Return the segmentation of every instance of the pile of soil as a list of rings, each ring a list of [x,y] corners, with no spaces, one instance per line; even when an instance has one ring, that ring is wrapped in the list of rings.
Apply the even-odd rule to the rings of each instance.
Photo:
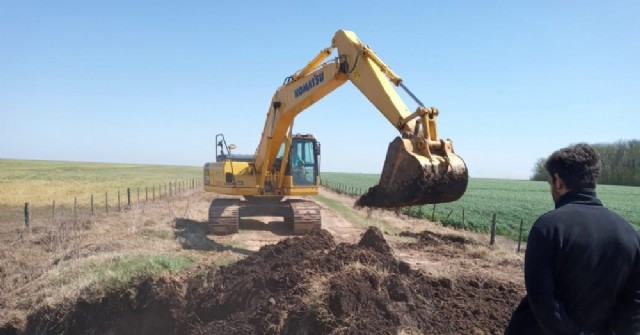
[[[406,243],[403,246],[416,249],[424,249],[430,247],[445,245],[459,247],[463,247],[466,245],[476,245],[479,243],[463,236],[451,234],[442,234],[426,230],[418,233],[408,232],[410,231],[404,231],[399,234],[400,236],[416,238],[416,242]]]
[[[502,334],[512,309],[520,298],[518,288],[509,283],[502,283],[482,278],[433,278],[412,269],[409,264],[395,259],[381,232],[372,226],[357,244],[336,244],[329,232],[319,229],[306,236],[287,239],[273,245],[264,246],[257,252],[236,263],[216,269],[195,269],[195,273],[182,278],[145,279],[127,292],[116,292],[96,302],[79,301],[69,312],[42,310],[32,315],[21,332],[8,326],[0,330],[0,334],[20,333],[165,334],[443,334]]]

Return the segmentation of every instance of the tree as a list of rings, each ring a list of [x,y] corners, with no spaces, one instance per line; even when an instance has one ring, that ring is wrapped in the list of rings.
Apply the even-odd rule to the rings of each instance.
[[[640,140],[629,140],[627,141],[619,141],[615,143],[605,144],[594,144],[592,145],[600,155],[601,163],[601,173],[599,181],[600,184],[640,186]],[[538,181],[542,181],[547,179],[547,173],[544,167],[546,159],[541,157],[536,163],[533,170],[533,174],[530,179]]]
[[[537,181],[547,181],[547,178],[548,174],[546,170],[544,164],[545,166],[546,159],[544,158],[540,158],[535,164],[533,171],[533,175],[531,176],[530,180]]]

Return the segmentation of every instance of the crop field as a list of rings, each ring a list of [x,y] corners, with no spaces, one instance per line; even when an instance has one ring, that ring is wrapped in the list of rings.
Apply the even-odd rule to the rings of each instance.
[[[67,207],[72,206],[75,198],[79,207],[89,207],[91,194],[95,197],[95,205],[104,208],[105,204],[105,194],[108,194],[110,204],[114,205],[117,200],[117,194],[119,190],[124,198],[127,187],[137,194],[139,188],[144,193],[146,187],[151,197],[152,188],[155,188],[156,196],[165,191],[169,182],[184,182],[193,180],[201,181],[202,171],[201,167],[177,166],[142,165],[102,163],[91,163],[0,159],[0,223],[22,214],[24,203],[29,202],[32,209],[36,212],[52,205],[55,200],[56,206]]]
[[[165,183],[176,180],[190,180],[194,178],[201,178],[202,171],[201,167],[175,166],[141,165],[102,163],[94,163],[18,160],[0,159],[0,204],[11,205],[20,205],[27,201],[36,204],[48,204],[54,199],[64,202],[70,202],[75,197],[79,197],[107,192],[113,192],[127,188],[148,187]]]
[[[520,222],[523,221],[523,234],[522,239],[526,240],[528,231],[538,216],[554,208],[547,182],[532,181],[471,178],[465,195],[457,202],[435,205],[428,205],[405,209],[404,213],[418,217],[431,218],[444,224],[473,231],[485,232],[489,231],[493,215],[496,214],[496,233],[514,239],[518,239]],[[637,209],[640,198],[640,187],[597,185],[597,191],[598,195],[605,205],[625,218],[638,229],[640,229],[640,213]],[[377,183],[379,175],[373,174],[338,173],[323,172],[321,180],[333,189],[338,187],[345,188],[349,191],[362,192]]]

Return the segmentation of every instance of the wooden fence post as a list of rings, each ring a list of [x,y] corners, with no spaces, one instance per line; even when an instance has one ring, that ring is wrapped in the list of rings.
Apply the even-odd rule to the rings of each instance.
[[[118,211],[121,211],[120,191],[119,189],[117,193],[118,205]]]
[[[172,185],[170,181],[169,183],[169,198],[173,197],[172,196],[172,191],[171,187]]]
[[[462,225],[464,228],[465,216],[465,211],[463,206],[462,208]]]
[[[105,192],[105,211],[108,216],[108,192]]]
[[[77,197],[74,197],[73,212],[74,220],[74,224],[77,224],[77,213],[76,209],[77,205]]]
[[[56,209],[56,205],[55,200],[53,200],[52,205],[52,216],[55,220]]]
[[[93,194],[91,194],[91,216],[94,216],[94,201]]]
[[[496,225],[496,213],[493,214],[491,229],[490,244],[490,245],[494,245],[495,243]]]
[[[152,186],[152,201],[155,201],[155,186],[156,185]]]
[[[145,203],[148,202],[148,187],[145,187]]]
[[[128,186],[127,191],[127,208],[131,208],[131,202],[130,189]]]
[[[517,253],[520,253],[521,249],[521,242],[523,227],[523,219],[521,219],[519,230],[519,234],[517,248]]]
[[[434,223],[435,215],[436,204],[433,204],[432,214],[431,219],[432,223],[433,221]]]
[[[140,199],[140,189],[138,186],[137,191],[137,204],[139,207]]]
[[[24,208],[25,224],[26,228],[28,228],[31,232],[30,217],[30,207],[28,202],[25,202]]]

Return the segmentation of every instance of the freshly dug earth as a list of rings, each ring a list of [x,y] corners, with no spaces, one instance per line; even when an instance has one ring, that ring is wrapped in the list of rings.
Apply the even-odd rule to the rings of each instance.
[[[425,166],[412,152],[410,141],[397,137],[389,144],[381,176],[378,184],[368,189],[355,203],[356,207],[394,208],[417,205],[445,203],[457,200],[464,194],[468,183],[468,171],[461,159],[452,157],[446,167],[443,163],[437,166],[429,164]]]
[[[367,230],[358,244],[336,243],[329,232],[315,229],[310,235],[286,239],[274,244],[263,246],[260,250],[233,264],[216,269],[198,268],[180,276],[141,280],[133,289],[114,293],[95,302],[80,301],[66,312],[62,309],[38,311],[29,318],[25,329],[19,330],[8,326],[0,330],[0,334],[82,333],[103,334],[364,334],[501,334],[520,293],[516,285],[478,277],[434,278],[412,269],[409,264],[395,259],[381,232],[373,227]]]

